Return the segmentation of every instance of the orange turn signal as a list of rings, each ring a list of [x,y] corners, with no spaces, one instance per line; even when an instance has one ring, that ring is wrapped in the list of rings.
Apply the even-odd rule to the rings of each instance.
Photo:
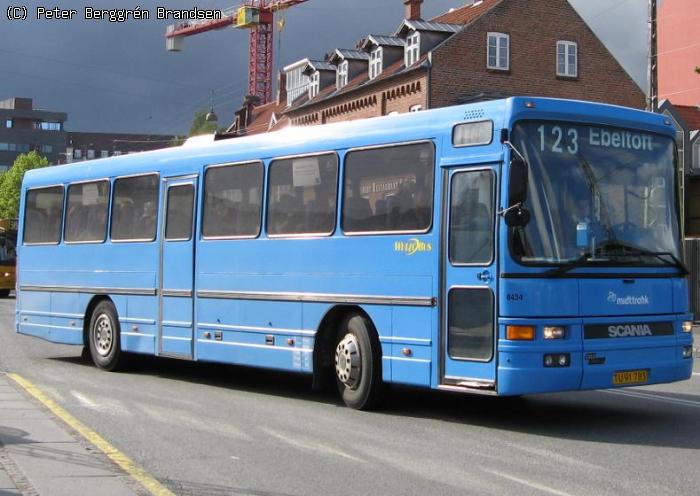
[[[506,338],[509,340],[534,340],[535,336],[535,328],[532,326],[506,326]]]

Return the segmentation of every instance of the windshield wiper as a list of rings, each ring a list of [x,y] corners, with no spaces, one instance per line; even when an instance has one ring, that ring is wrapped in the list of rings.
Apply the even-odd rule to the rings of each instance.
[[[641,247],[626,243],[617,239],[602,243],[596,250],[596,253],[608,256],[619,256],[624,257],[635,256],[633,257],[646,256],[653,257],[663,262],[668,265],[677,267],[683,275],[688,275],[690,272],[683,262],[676,257],[672,252],[655,252]],[[612,248],[621,250],[623,251],[608,251]]]

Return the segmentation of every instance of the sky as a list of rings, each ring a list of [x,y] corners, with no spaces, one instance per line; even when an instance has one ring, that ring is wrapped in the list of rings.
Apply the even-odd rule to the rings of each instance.
[[[155,19],[156,5],[171,8],[209,8],[224,9],[238,4],[241,0],[171,0],[167,2],[144,0],[132,4],[107,0],[61,1],[61,8],[79,10],[74,20],[38,20],[33,17],[37,6],[53,7],[56,3],[24,2],[29,11],[28,20],[9,21],[6,14],[8,7],[19,4],[19,0],[0,0],[0,100],[12,97],[31,97],[36,107],[69,113],[66,129],[74,131],[186,134],[196,110],[209,107],[212,90],[214,107],[222,125],[232,121],[234,111],[240,106],[247,87],[248,31],[229,28],[186,38],[183,52],[166,52],[164,35],[168,21]],[[366,34],[392,34],[403,19],[402,0],[310,0],[284,12],[285,28],[281,36],[281,50],[275,53],[277,68],[305,57],[320,58],[335,48],[352,47]],[[647,0],[569,0],[641,87],[646,88]],[[132,20],[122,23],[83,19],[83,8],[133,8],[137,5],[152,12],[149,20]],[[424,0],[423,17],[428,19],[450,9],[464,4],[466,0]]]

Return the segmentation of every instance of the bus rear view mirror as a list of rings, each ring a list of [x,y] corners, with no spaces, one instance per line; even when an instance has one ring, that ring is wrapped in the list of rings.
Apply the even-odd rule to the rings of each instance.
[[[518,156],[514,156],[511,161],[510,165],[509,188],[509,207],[524,203],[527,199],[528,175],[528,164]]]
[[[528,165],[521,157],[514,155],[510,164],[510,169],[508,195],[508,207],[503,213],[504,220],[509,227],[523,227],[528,224],[530,217],[529,211],[523,205],[527,198],[528,178]]]

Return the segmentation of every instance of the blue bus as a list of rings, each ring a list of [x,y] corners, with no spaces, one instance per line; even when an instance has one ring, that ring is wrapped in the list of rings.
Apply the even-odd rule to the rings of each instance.
[[[673,126],[667,117],[620,107],[576,101],[517,97],[414,113],[229,139],[211,139],[169,149],[29,171],[21,188],[16,331],[55,342],[86,346],[99,369],[116,370],[134,353],[310,373],[316,386],[336,383],[345,404],[362,410],[377,405],[384,385],[394,383],[458,392],[507,396],[673,382],[689,378],[692,370],[692,334],[679,219],[679,180]]]

